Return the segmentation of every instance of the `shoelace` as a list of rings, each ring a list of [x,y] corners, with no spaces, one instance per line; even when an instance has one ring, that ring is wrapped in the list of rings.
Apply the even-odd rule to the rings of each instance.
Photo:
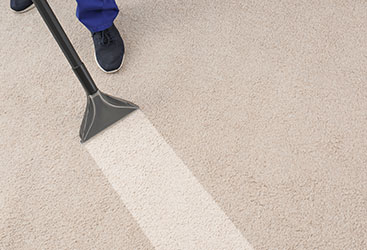
[[[108,29],[106,30],[104,30],[98,33],[100,33],[100,45],[106,45],[110,44],[111,40],[112,42],[112,37]]]

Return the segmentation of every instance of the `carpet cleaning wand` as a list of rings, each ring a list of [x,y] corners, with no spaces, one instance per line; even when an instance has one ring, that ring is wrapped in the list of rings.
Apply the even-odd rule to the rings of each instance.
[[[81,60],[49,5],[46,0],[32,0],[64,54],[83,87],[87,95],[87,104],[83,120],[80,129],[81,143],[86,141],[103,130],[139,108],[138,106],[130,102],[102,93],[97,87],[87,69]]]

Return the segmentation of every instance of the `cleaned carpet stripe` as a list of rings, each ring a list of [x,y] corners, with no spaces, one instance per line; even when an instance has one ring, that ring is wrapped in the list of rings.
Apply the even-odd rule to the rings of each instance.
[[[85,144],[86,147],[108,179],[155,248],[163,249],[252,249],[248,242],[206,191],[185,165],[141,111],[137,111]]]

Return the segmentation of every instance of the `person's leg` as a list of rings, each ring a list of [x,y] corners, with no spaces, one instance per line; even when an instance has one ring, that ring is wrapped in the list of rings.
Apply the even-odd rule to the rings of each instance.
[[[113,22],[119,12],[119,10],[114,0],[77,0],[78,5],[77,6],[76,14],[79,20],[93,33],[105,30],[113,25]]]
[[[76,13],[78,18],[92,34],[95,50],[95,56],[97,64],[105,73],[113,73],[117,71],[121,68],[124,55],[124,44],[119,32],[113,23],[119,12],[119,10],[114,0],[76,0],[78,4]]]
[[[95,55],[97,64],[105,73],[113,73],[117,71],[121,68],[125,52],[124,43],[119,32],[116,28],[113,23],[119,12],[119,10],[114,0],[76,0],[78,4],[77,9],[77,18],[91,31],[95,49]],[[10,5],[11,9],[19,13],[24,12],[34,7],[33,0],[10,0]]]

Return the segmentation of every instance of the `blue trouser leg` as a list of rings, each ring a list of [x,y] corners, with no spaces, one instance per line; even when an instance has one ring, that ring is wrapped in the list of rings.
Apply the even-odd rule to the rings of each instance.
[[[96,32],[104,30],[112,26],[114,20],[118,14],[119,10],[114,0],[76,0],[78,4],[76,14],[79,20],[92,32]]]

